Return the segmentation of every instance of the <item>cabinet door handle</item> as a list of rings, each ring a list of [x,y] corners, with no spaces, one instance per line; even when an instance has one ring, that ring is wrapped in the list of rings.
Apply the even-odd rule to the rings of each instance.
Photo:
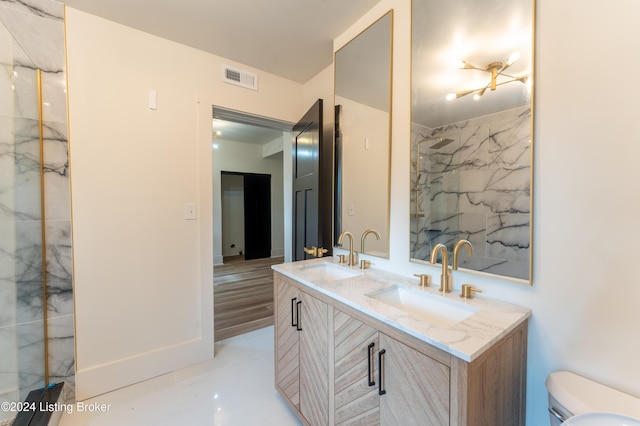
[[[296,304],[296,313],[297,313],[296,317],[297,319],[296,324],[296,328],[298,331],[302,331],[300,318],[301,316],[301,311],[300,306],[301,308],[302,301],[298,301]]]
[[[379,352],[379,395],[383,395],[386,394],[385,384],[384,379],[385,381],[384,357],[387,350],[383,349]]]
[[[295,306],[296,306],[296,302],[297,298],[295,297],[291,299],[291,326],[293,327],[297,327],[298,320],[297,318]]]
[[[373,380],[374,374],[374,364],[373,366],[374,349],[375,343],[373,342],[368,345],[368,386],[375,386],[375,381]]]

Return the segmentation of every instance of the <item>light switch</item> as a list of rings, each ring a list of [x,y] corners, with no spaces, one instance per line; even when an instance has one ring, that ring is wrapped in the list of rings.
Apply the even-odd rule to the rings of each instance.
[[[149,109],[153,110],[157,110],[157,90],[155,89],[150,89],[149,92]]]
[[[193,220],[197,219],[197,212],[196,203],[186,203],[184,206],[184,219],[187,220]]]
[[[364,141],[365,149],[365,150],[369,150],[369,141],[368,137],[365,137]]]
[[[348,215],[350,216],[354,216],[355,214],[355,208],[354,204],[349,204],[348,207]]]

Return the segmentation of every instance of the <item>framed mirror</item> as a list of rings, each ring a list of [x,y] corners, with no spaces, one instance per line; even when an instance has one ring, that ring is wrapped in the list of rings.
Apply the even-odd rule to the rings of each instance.
[[[412,79],[410,212],[411,218],[410,252],[412,261],[429,262],[432,248],[440,242],[451,252],[457,241],[464,239],[473,243],[473,256],[462,249],[459,260],[459,269],[496,275],[531,285],[532,197],[532,93],[534,8],[530,0],[454,0],[443,2],[412,0]]]
[[[381,257],[389,258],[389,212],[390,170],[392,41],[393,11],[390,11],[335,53],[335,105],[336,110],[335,149],[336,157],[334,203],[334,242],[338,242],[338,237],[342,231],[350,231],[354,238],[354,250]],[[362,237],[368,229],[376,230],[366,237],[365,246],[361,248]]]

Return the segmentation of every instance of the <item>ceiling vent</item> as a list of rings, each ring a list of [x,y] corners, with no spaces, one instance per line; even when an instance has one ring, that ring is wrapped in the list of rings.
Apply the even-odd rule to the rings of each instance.
[[[223,65],[223,81],[231,84],[258,91],[258,78],[257,74],[233,68],[227,65]]]

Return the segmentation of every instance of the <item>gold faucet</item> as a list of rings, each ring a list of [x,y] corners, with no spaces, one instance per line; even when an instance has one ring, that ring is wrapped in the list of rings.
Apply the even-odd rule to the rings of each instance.
[[[458,270],[459,252],[459,251],[462,246],[466,246],[467,248],[467,252],[469,255],[473,255],[473,248],[471,244],[468,240],[463,239],[457,242],[453,250],[452,269],[454,270]]]
[[[369,228],[363,232],[361,239],[361,251],[360,253],[364,254],[365,252],[365,239],[368,234],[374,234],[379,241],[381,239],[379,232],[372,228]]]
[[[329,250],[322,247],[320,247],[312,246],[311,250],[306,247],[303,248],[304,252],[314,257],[322,258],[328,251]]]
[[[440,286],[440,291],[448,293],[452,291],[452,287],[450,277],[448,265],[448,254],[447,249],[444,245],[439,243],[435,245],[431,252],[430,261],[431,264],[435,264],[437,259],[438,251],[442,251],[442,270]]]
[[[349,237],[349,249],[348,266],[352,266],[356,265],[357,261],[357,253],[354,253],[353,244],[353,236],[350,232],[346,231],[343,231],[340,235],[338,239],[338,244],[342,246],[342,241],[345,236]]]

